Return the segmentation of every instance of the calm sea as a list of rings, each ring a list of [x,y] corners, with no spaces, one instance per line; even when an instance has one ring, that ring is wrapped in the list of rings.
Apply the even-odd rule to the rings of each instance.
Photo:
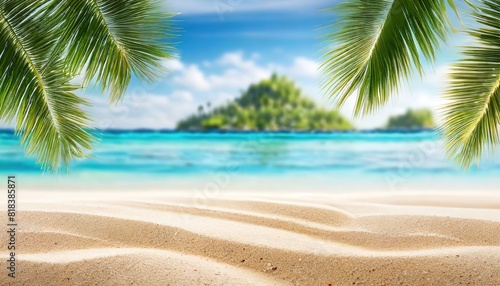
[[[451,189],[486,190],[500,190],[500,156],[491,156],[483,160],[481,165],[466,172],[457,168],[446,159],[437,135],[431,132],[407,133],[345,133],[323,134],[273,133],[225,133],[133,132],[102,132],[93,152],[94,159],[79,160],[71,165],[67,173],[51,174],[42,172],[32,158],[25,158],[18,138],[8,131],[0,131],[0,174],[16,174],[20,179],[20,187],[47,189],[67,188],[84,189],[130,188],[138,191],[152,188],[177,190],[190,189],[224,189],[270,190],[335,191],[350,189],[404,190],[420,189],[433,190]]]

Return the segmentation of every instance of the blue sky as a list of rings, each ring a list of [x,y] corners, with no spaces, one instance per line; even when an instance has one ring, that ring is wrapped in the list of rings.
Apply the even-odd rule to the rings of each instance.
[[[165,8],[172,13],[179,13],[175,18],[175,25],[178,30],[178,37],[172,40],[178,51],[177,59],[166,61],[165,66],[172,72],[154,84],[146,84],[133,80],[125,100],[118,106],[108,106],[106,97],[93,90],[88,90],[81,92],[92,100],[93,106],[90,110],[95,121],[95,125],[100,128],[174,128],[177,121],[195,112],[199,105],[211,102],[212,106],[222,104],[238,96],[250,84],[270,76],[274,72],[284,74],[295,80],[305,93],[324,106],[331,107],[330,103],[321,93],[319,88],[320,76],[317,70],[322,44],[320,29],[330,20],[332,15],[319,11],[338,2],[333,0],[326,1],[322,0],[311,1],[295,0],[187,0],[185,1],[165,1]],[[412,80],[397,98],[375,115],[359,119],[351,118],[353,101],[347,103],[341,111],[361,128],[371,128],[383,126],[389,115],[402,113],[409,107],[430,107],[435,108],[440,105],[439,94],[451,61],[457,57],[454,45],[460,44],[462,38],[454,36],[449,47],[445,47],[437,62],[424,78]]]

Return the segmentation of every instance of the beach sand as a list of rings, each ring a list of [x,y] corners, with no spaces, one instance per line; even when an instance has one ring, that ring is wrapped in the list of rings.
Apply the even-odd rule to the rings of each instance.
[[[0,285],[330,285],[500,285],[500,194],[478,192],[342,194],[219,194],[190,196],[176,193],[154,192],[106,191],[78,192],[22,191],[18,197],[17,271],[15,279],[8,278],[6,267],[7,252],[5,246],[0,253],[2,274]],[[6,232],[2,231],[1,241],[7,242]],[[0,216],[7,217],[6,211],[0,211]]]

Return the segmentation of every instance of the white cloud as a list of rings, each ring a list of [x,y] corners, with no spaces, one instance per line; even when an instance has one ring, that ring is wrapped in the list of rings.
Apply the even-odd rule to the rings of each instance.
[[[141,128],[162,129],[166,129],[175,128],[177,122],[182,119],[188,114],[192,113],[196,110],[189,100],[178,100],[179,96],[185,97],[188,93],[181,91],[173,93],[169,96],[153,94],[148,94],[135,99],[131,96],[126,97],[125,101],[116,106],[110,105],[105,97],[98,97],[94,96],[89,98],[93,106],[89,110],[94,120],[94,127],[105,129],[137,129]]]
[[[254,68],[255,64],[254,62],[250,60],[244,60],[243,56],[243,52],[239,51],[235,51],[237,52],[230,52],[223,54],[221,58],[217,60],[217,63],[223,66],[231,66],[238,67],[244,69]]]
[[[217,88],[245,88],[250,84],[266,78],[270,76],[272,72],[258,69],[254,72],[249,72],[244,70],[234,69],[230,69],[219,75],[212,75],[208,77],[213,86]]]
[[[218,59],[213,62],[204,61],[203,66],[206,69],[212,67],[214,64],[223,69],[220,73],[206,74],[198,64],[185,65],[181,62],[170,62],[168,66],[173,72],[173,83],[195,91],[210,91],[215,89],[236,88],[243,88],[256,81],[269,77],[272,72],[270,68],[257,65],[255,61],[250,59],[245,59],[243,52],[230,52],[223,55]]]
[[[214,87],[223,88],[231,87],[232,88],[244,88],[254,82],[261,80],[270,76],[273,71],[268,67],[264,67],[257,65],[255,61],[250,59],[245,59],[242,52],[231,52],[225,54],[219,59],[216,61],[219,66],[227,68],[223,73],[219,74],[210,75],[209,79]]]
[[[307,77],[318,77],[319,75],[319,65],[320,64],[315,61],[308,58],[302,57],[296,57],[293,64],[289,71],[292,75],[302,77],[300,76]]]
[[[194,98],[193,97],[192,93],[187,91],[176,91],[172,94],[172,98],[178,100],[186,101],[188,102],[192,102]]]
[[[243,52],[239,51],[235,52],[231,52],[224,54],[221,58],[217,60],[217,63],[224,67],[234,68],[227,71],[237,72],[254,75],[251,77],[258,78],[268,76],[271,72],[269,67],[262,67],[256,64],[255,59],[245,59]]]
[[[426,71],[426,75],[424,79],[422,81],[423,85],[430,88],[434,88],[438,91],[441,91],[446,85],[449,81],[448,78],[451,71],[451,65],[449,64],[445,64],[433,69],[429,69]]]
[[[163,66],[168,70],[171,72],[179,71],[184,69],[185,67],[183,63],[178,59],[168,59],[163,62]]]
[[[212,91],[216,89],[224,89],[228,88],[237,89],[245,88],[249,85],[253,83],[269,77],[273,72],[277,72],[288,75],[295,78],[316,78],[318,75],[318,63],[311,59],[303,57],[297,57],[291,66],[283,66],[272,64],[265,66],[257,64],[258,55],[254,54],[246,58],[244,53],[240,51],[235,51],[226,53],[214,61],[203,61],[203,68],[197,64],[186,65],[181,62],[170,62],[167,66],[174,72],[173,79],[173,83],[189,89],[197,91]],[[222,70],[221,72],[208,74],[202,69],[211,69],[214,65]]]
[[[206,91],[211,89],[211,83],[208,81],[203,72],[198,66],[193,64],[186,67],[180,70],[180,75],[174,76],[173,81],[178,84],[182,85],[186,87],[192,88],[198,91]]]

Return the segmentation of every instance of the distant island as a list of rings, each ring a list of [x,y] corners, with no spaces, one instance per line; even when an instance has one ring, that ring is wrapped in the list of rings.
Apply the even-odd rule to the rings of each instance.
[[[271,78],[252,85],[238,98],[222,106],[211,109],[208,103],[207,108],[200,106],[197,113],[178,123],[177,130],[198,130],[202,131],[213,130],[236,130],[259,131],[278,131],[282,130],[297,131],[307,131],[311,130],[326,131],[342,131],[355,129],[352,124],[336,110],[328,110],[319,106],[311,99],[305,96],[295,83],[285,77],[274,74]]]
[[[432,112],[427,109],[416,109],[418,110],[409,109],[404,115],[394,116],[390,118],[387,125],[387,129],[430,129],[435,127],[435,124]]]

